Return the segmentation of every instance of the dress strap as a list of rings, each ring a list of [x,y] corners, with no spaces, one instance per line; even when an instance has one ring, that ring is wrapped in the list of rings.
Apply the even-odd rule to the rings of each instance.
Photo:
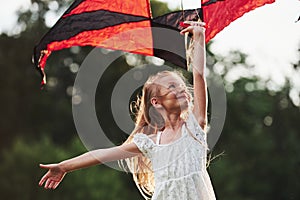
[[[156,144],[159,145],[162,132],[163,131],[158,131],[156,139]]]

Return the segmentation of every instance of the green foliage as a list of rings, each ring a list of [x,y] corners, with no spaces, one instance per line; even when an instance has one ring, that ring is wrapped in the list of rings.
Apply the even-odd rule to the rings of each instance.
[[[227,93],[227,102],[228,104],[226,121],[223,132],[214,152],[224,151],[225,155],[221,156],[210,165],[210,170],[213,181],[215,185],[217,195],[222,199],[238,200],[241,199],[296,199],[300,197],[299,189],[300,183],[297,177],[300,175],[298,167],[300,163],[299,152],[300,148],[297,143],[300,139],[299,135],[300,125],[298,122],[299,114],[299,108],[294,106],[291,100],[287,100],[288,96],[288,90],[270,93],[267,89],[248,92],[244,90],[246,84],[254,81],[250,79],[241,79],[234,83],[235,90],[231,93]],[[283,105],[283,101],[287,102]]]
[[[4,150],[1,154],[1,158],[0,173],[1,177],[0,181],[1,199],[20,199],[24,200],[45,199],[63,199],[67,200],[72,199],[108,199],[115,200],[132,199],[132,196],[136,196],[139,195],[137,191],[128,189],[132,184],[127,182],[128,175],[105,166],[95,166],[88,169],[84,169],[68,174],[60,185],[56,190],[46,190],[43,188],[38,186],[38,181],[46,171],[38,168],[38,163],[47,163],[51,161],[60,161],[79,154],[85,151],[81,142],[77,139],[72,141],[69,145],[65,145],[64,147],[56,145],[49,139],[51,138],[45,136],[40,140],[34,140],[31,138],[24,139],[23,137],[17,137],[11,147]]]
[[[152,16],[155,17],[160,16],[167,13],[171,12],[172,11],[168,8],[167,4],[160,1],[155,0],[151,0],[151,8]]]

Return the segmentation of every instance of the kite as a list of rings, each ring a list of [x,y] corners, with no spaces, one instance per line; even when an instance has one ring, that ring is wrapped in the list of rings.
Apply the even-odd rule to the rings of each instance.
[[[179,31],[184,28],[180,25],[183,21],[196,21],[201,20],[205,22],[207,26],[206,33],[206,42],[210,41],[215,35],[221,31],[232,22],[248,12],[266,4],[272,3],[276,0],[201,0],[202,5],[201,8],[175,11],[152,19],[149,0],[75,0],[56,23],[44,36],[34,48],[33,61],[36,67],[42,75],[42,86],[46,83],[45,73],[44,71],[47,59],[53,51],[56,51],[74,46],[91,46],[123,51],[150,56],[156,56],[186,69],[186,63],[184,58],[175,55],[169,52],[154,48],[155,44],[167,39],[156,35],[152,28],[157,27],[165,28]],[[129,34],[125,34],[120,37],[114,38],[114,42],[107,43],[106,40],[121,32],[129,32]],[[142,34],[132,34],[131,30],[147,27]],[[177,42],[169,42],[181,48],[182,41]]]

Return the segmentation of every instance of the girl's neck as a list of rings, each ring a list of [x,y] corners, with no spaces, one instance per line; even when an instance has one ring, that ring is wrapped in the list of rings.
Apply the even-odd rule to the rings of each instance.
[[[167,116],[164,120],[165,120],[165,128],[163,129],[173,129],[171,130],[175,131],[181,128],[182,124],[183,124],[183,120],[181,119],[180,115],[171,115]]]

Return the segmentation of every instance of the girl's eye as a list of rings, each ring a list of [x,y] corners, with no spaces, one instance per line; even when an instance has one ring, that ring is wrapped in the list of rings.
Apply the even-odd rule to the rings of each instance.
[[[173,89],[177,87],[173,84],[172,84],[170,85],[169,85],[168,89]]]

